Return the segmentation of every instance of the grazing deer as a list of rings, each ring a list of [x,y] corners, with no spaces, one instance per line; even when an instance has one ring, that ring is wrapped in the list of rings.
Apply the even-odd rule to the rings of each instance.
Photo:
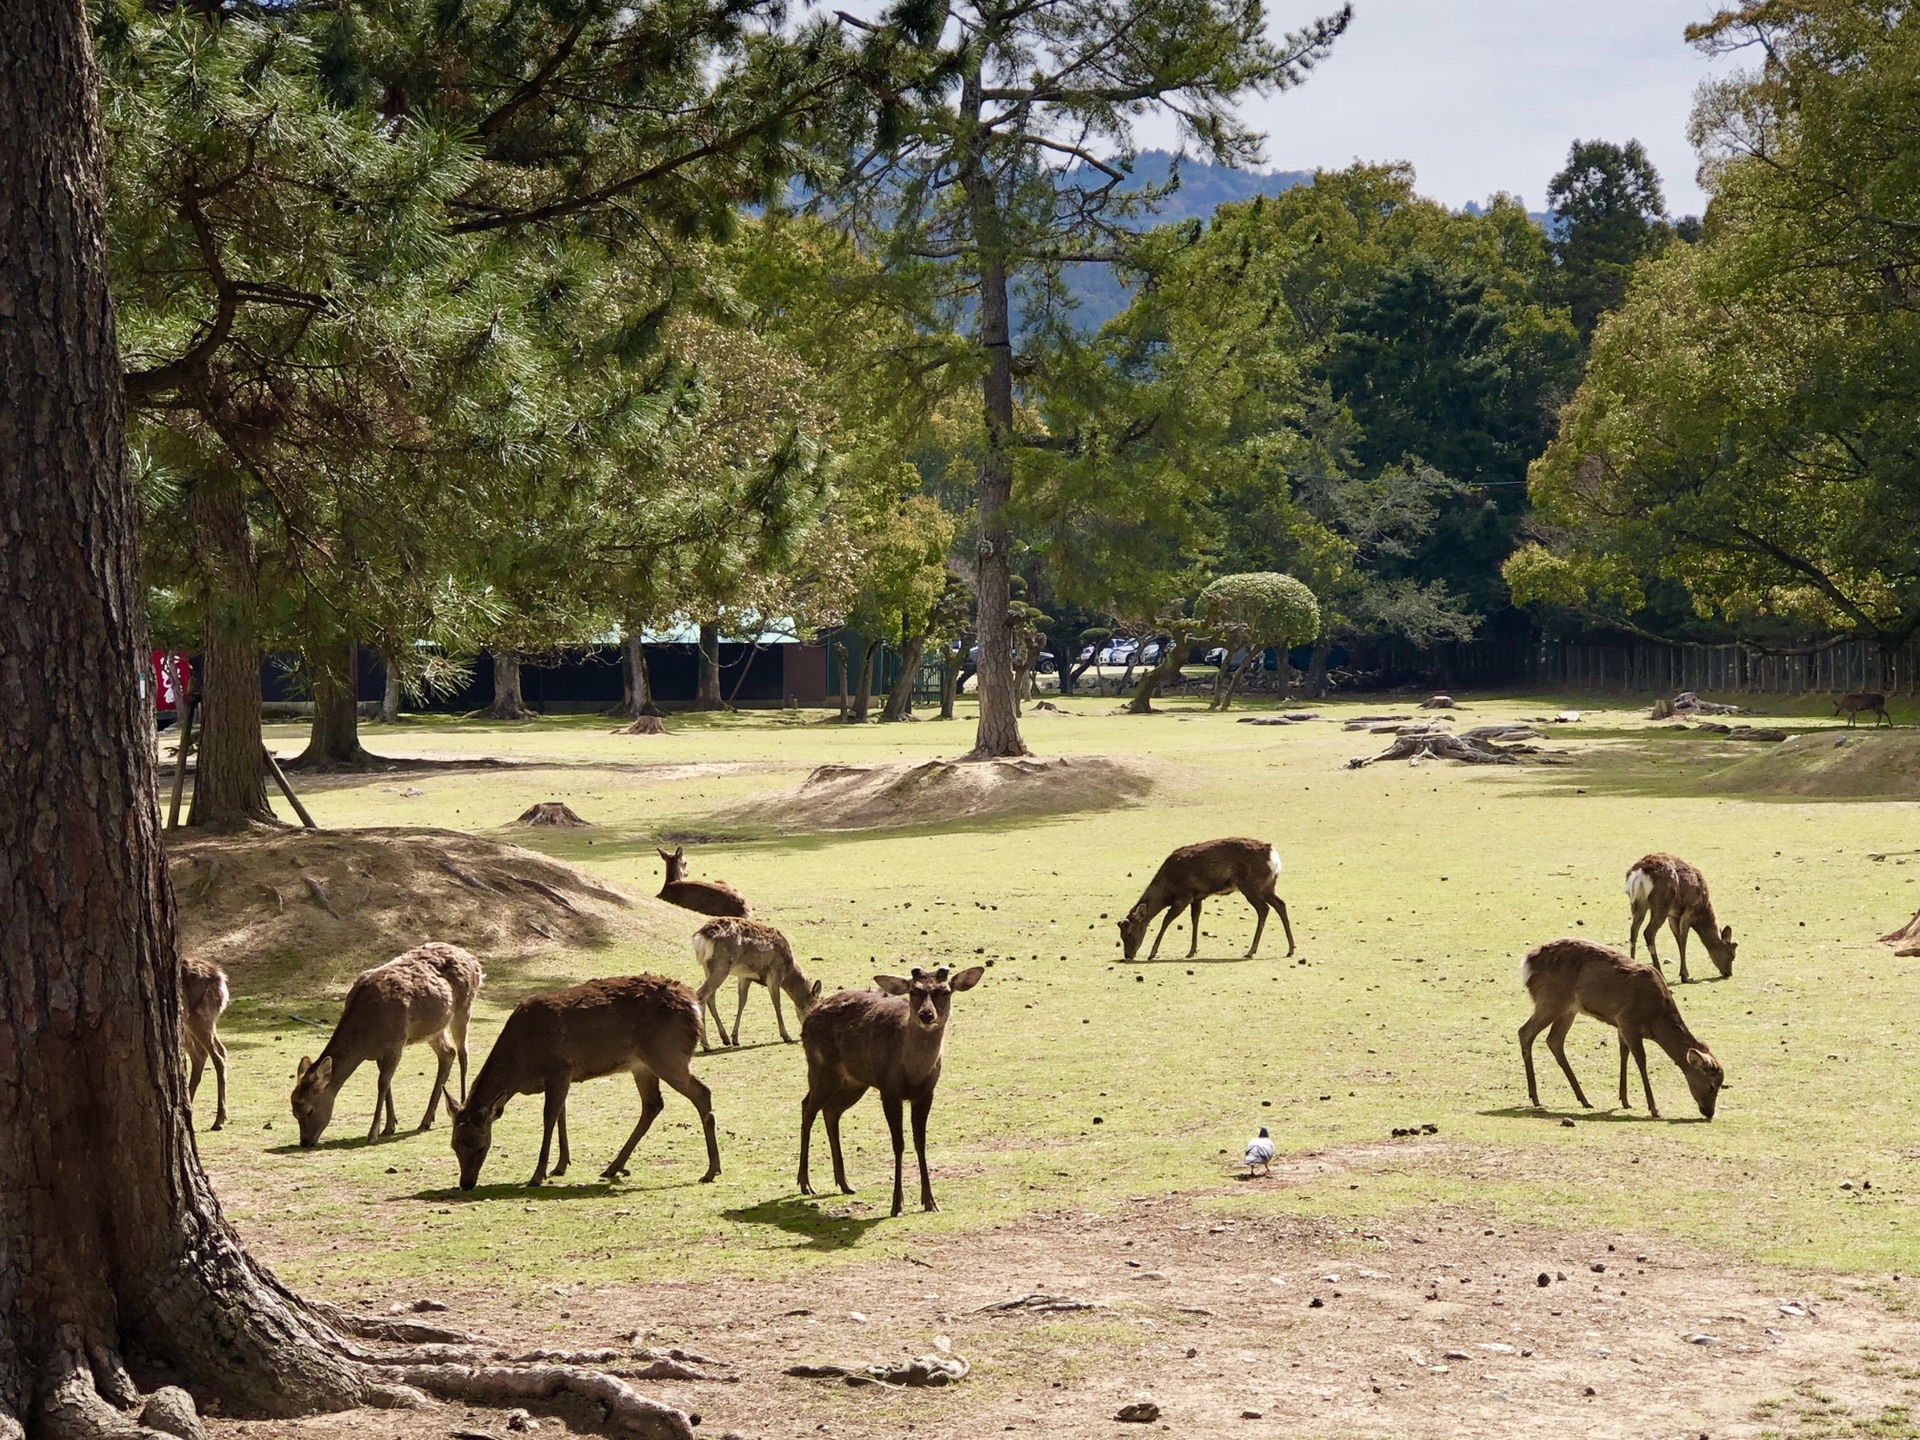
[[[657,851],[666,866],[666,877],[657,899],[710,916],[744,918],[751,915],[751,907],[739,892],[724,882],[687,880],[684,847],[676,847],[675,852]]]
[[[953,993],[973,988],[985,972],[977,965],[950,977],[945,966],[929,973],[915,967],[908,978],[887,975],[875,976],[876,991],[843,990],[815,1005],[802,1024],[802,1041],[808,1064],[808,1089],[803,1103],[798,1178],[800,1193],[814,1195],[809,1178],[810,1135],[815,1116],[824,1113],[835,1181],[841,1193],[855,1193],[846,1180],[839,1125],[841,1115],[871,1088],[878,1088],[895,1155],[892,1215],[902,1213],[902,1102],[911,1102],[913,1135],[920,1170],[922,1210],[937,1211],[928,1173],[925,1143],[926,1124],[941,1071],[943,1042]]]
[[[1655,967],[1661,964],[1654,945],[1659,927],[1668,923],[1679,950],[1681,983],[1691,983],[1685,962],[1688,932],[1697,933],[1722,978],[1732,975],[1737,947],[1730,926],[1719,928],[1704,879],[1696,868],[1670,854],[1656,853],[1641,858],[1627,873],[1625,887],[1631,906],[1630,931],[1630,956],[1637,955],[1637,940],[1643,931]]]
[[[217,1089],[216,1114],[210,1129],[218,1131],[226,1124],[226,1048],[217,1033],[217,1022],[229,1003],[230,991],[225,971],[216,963],[205,959],[183,958],[180,963],[180,998],[183,1042],[190,1062],[189,1106],[196,1095],[206,1062],[212,1059]]]
[[[724,1045],[739,1046],[741,1021],[751,985],[758,982],[769,990],[782,1042],[794,1043],[787,1030],[781,1005],[782,991],[791,1000],[802,1023],[821,995],[821,982],[809,984],[797,967],[788,939],[775,927],[746,919],[723,917],[708,922],[691,936],[694,953],[706,972],[699,994],[703,1010],[710,1012]],[[738,1008],[731,1038],[722,1022],[717,1000],[718,990],[730,976],[738,981]],[[703,1029],[701,1049],[708,1049]]]
[[[1844,695],[1834,701],[1834,713],[1836,717],[1844,711],[1847,715],[1849,728],[1856,723],[1858,713],[1863,710],[1876,714],[1876,728],[1883,719],[1890,727],[1894,724],[1885,707],[1885,695],[1878,692],[1857,692]]]
[[[430,1129],[452,1064],[458,1058],[463,1096],[466,1090],[468,1025],[472,1006],[484,979],[479,961],[464,948],[430,941],[358,976],[348,993],[340,1020],[317,1060],[300,1059],[291,1100],[302,1147],[313,1147],[329,1124],[337,1094],[361,1063],[372,1061],[378,1066],[378,1089],[368,1140],[396,1132],[391,1082],[407,1046],[424,1042],[437,1053],[438,1071],[420,1129]]]
[[[1203,899],[1239,891],[1255,909],[1258,919],[1247,957],[1256,955],[1270,906],[1277,910],[1288,940],[1288,956],[1294,955],[1295,947],[1286,906],[1275,890],[1282,866],[1276,848],[1267,842],[1246,838],[1224,838],[1182,847],[1172,852],[1161,865],[1140,899],[1119,924],[1126,960],[1133,960],[1150,921],[1164,910],[1168,912],[1147,958],[1154,959],[1166,932],[1183,908],[1190,909],[1191,939],[1188,959],[1196,955]]]
[[[702,1027],[700,1002],[690,988],[673,979],[644,975],[593,980],[567,989],[528,997],[514,1008],[461,1106],[448,1105],[453,1119],[452,1145],[459,1162],[461,1190],[473,1190],[490,1148],[492,1127],[515,1095],[535,1093],[544,1095],[544,1133],[537,1166],[527,1186],[539,1186],[549,1175],[564,1176],[570,1163],[566,1121],[567,1096],[573,1082],[630,1072],[642,1097],[640,1120],[601,1178],[612,1180],[624,1174],[629,1156],[663,1110],[662,1080],[691,1101],[701,1117],[709,1161],[702,1183],[714,1180],[721,1170],[710,1090],[691,1073],[690,1061]],[[557,1129],[560,1163],[549,1172],[549,1155]]]
[[[1570,938],[1551,941],[1528,953],[1521,968],[1521,980],[1534,1002],[1534,1013],[1519,1029],[1531,1104],[1540,1109],[1532,1057],[1533,1040],[1544,1028],[1548,1045],[1583,1108],[1591,1108],[1566,1056],[1563,1042],[1577,1015],[1584,1013],[1616,1028],[1620,1054],[1620,1105],[1627,1109],[1627,1063],[1630,1052],[1638,1066],[1651,1118],[1659,1116],[1648,1078],[1643,1041],[1652,1039],[1679,1065],[1703,1117],[1713,1119],[1718,1093],[1726,1084],[1722,1066],[1688,1028],[1660,971],[1595,942]]]

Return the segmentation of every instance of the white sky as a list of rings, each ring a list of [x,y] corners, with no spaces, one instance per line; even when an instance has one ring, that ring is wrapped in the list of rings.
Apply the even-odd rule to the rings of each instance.
[[[1268,135],[1266,154],[1271,169],[1338,168],[1356,159],[1412,161],[1421,193],[1454,207],[1503,191],[1518,194],[1532,210],[1543,210],[1546,190],[1574,139],[1641,140],[1660,173],[1670,214],[1698,213],[1704,205],[1686,132],[1694,88],[1710,71],[1709,61],[1683,41],[1684,26],[1721,8],[1710,0],[1355,0],[1356,15],[1347,33],[1302,88],[1248,106],[1243,113]],[[1268,0],[1276,29],[1294,28],[1336,1]],[[1144,127],[1140,139],[1148,144],[1171,140]]]

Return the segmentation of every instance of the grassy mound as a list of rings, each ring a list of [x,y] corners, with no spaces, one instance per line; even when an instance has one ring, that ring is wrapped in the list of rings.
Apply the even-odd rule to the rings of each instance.
[[[682,950],[696,918],[656,901],[632,897],[563,862],[522,847],[447,829],[389,828],[175,836],[168,845],[169,867],[178,902],[182,951],[217,960],[258,990],[339,980],[429,939],[454,942],[488,958],[602,946],[622,937],[648,940]]]
[[[1059,756],[981,761],[928,760],[910,763],[820,766],[797,787],[754,798],[732,810],[722,821],[744,829],[822,832],[897,828],[1055,816],[1138,804],[1154,787],[1153,770],[1137,759],[1106,756]]]
[[[1830,729],[1796,736],[1717,771],[1704,784],[1714,794],[1765,794],[1818,798],[1920,800],[1920,730],[1856,729],[1842,734]]]

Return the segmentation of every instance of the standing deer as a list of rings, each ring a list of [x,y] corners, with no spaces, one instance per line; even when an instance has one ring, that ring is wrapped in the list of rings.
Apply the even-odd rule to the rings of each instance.
[[[788,939],[774,927],[747,919],[723,917],[708,922],[691,936],[694,954],[706,972],[699,994],[703,1010],[711,1014],[724,1046],[739,1046],[741,1021],[751,985],[758,982],[769,990],[782,1042],[794,1043],[787,1030],[781,1004],[782,991],[791,1000],[802,1023],[819,998],[822,985],[816,980],[810,986],[797,967]],[[716,994],[729,977],[738,980],[738,1008],[731,1038],[722,1022]],[[703,1030],[701,1048],[708,1049]]]
[[[1563,1042],[1577,1015],[1584,1013],[1617,1029],[1620,1057],[1619,1104],[1627,1109],[1627,1067],[1629,1052],[1638,1065],[1650,1117],[1659,1118],[1646,1067],[1644,1040],[1652,1039],[1679,1065],[1702,1115],[1711,1121],[1725,1078],[1721,1064],[1687,1027],[1660,972],[1597,942],[1569,938],[1549,942],[1528,953],[1521,968],[1522,982],[1534,1003],[1534,1013],[1519,1029],[1530,1102],[1540,1108],[1532,1057],[1533,1040],[1544,1028],[1548,1045],[1583,1108],[1591,1108],[1566,1056]]]
[[[436,1053],[439,1068],[420,1129],[430,1129],[452,1064],[458,1058],[463,1096],[466,1090],[468,1025],[472,1006],[484,979],[479,961],[465,949],[440,942],[428,942],[358,976],[348,993],[340,1020],[318,1060],[300,1059],[291,1100],[303,1148],[315,1145],[330,1122],[337,1093],[361,1064],[371,1061],[378,1065],[378,1089],[368,1140],[396,1132],[391,1082],[407,1046],[424,1042]]]
[[[683,847],[676,847],[675,852],[657,851],[666,866],[666,877],[657,899],[710,916],[744,918],[750,916],[751,908],[743,896],[731,886],[719,881],[693,881],[685,878],[686,864]]]
[[[1704,879],[1696,868],[1670,854],[1654,853],[1641,858],[1626,874],[1625,888],[1631,904],[1629,956],[1637,955],[1637,941],[1643,929],[1650,956],[1657,968],[1661,964],[1655,946],[1657,931],[1663,923],[1668,924],[1679,948],[1681,983],[1690,983],[1685,960],[1688,932],[1697,933],[1722,978],[1732,975],[1737,947],[1730,926],[1719,928]]]
[[[1288,956],[1296,952],[1287,909],[1276,889],[1282,865],[1276,848],[1267,842],[1243,837],[1218,839],[1178,848],[1164,860],[1140,899],[1119,924],[1125,958],[1131,962],[1153,917],[1167,911],[1148,958],[1154,959],[1168,929],[1183,908],[1190,909],[1191,939],[1188,959],[1197,953],[1201,907],[1205,898],[1239,891],[1254,908],[1258,918],[1248,957],[1256,955],[1270,906],[1277,910],[1288,940]]]
[[[1836,717],[1844,711],[1847,715],[1849,727],[1855,726],[1859,712],[1863,710],[1876,714],[1876,729],[1882,720],[1891,728],[1893,723],[1885,707],[1885,695],[1878,692],[1857,692],[1844,695],[1834,702],[1834,713]]]
[[[212,1060],[217,1086],[216,1114],[210,1129],[221,1130],[226,1122],[226,1047],[217,1033],[217,1022],[229,1003],[230,993],[225,971],[216,963],[205,959],[183,958],[180,963],[180,996],[183,1043],[190,1063],[189,1106],[193,1101],[207,1061]]]
[[[951,977],[944,966],[928,974],[915,967],[908,978],[887,975],[875,976],[876,991],[843,990],[815,1005],[801,1027],[808,1066],[808,1089],[803,1101],[798,1183],[801,1194],[814,1195],[809,1176],[810,1137],[815,1116],[824,1113],[835,1182],[842,1193],[855,1193],[846,1180],[839,1125],[841,1116],[871,1088],[878,1088],[891,1136],[894,1156],[893,1216],[902,1213],[902,1102],[911,1102],[913,1135],[919,1165],[922,1210],[937,1211],[927,1166],[925,1133],[934,1093],[941,1075],[943,1042],[953,994],[976,986],[985,970],[976,965]]]
[[[448,1105],[453,1119],[452,1145],[459,1162],[461,1190],[473,1190],[490,1148],[492,1127],[515,1095],[535,1093],[544,1095],[544,1133],[537,1166],[527,1186],[539,1186],[549,1175],[564,1176],[570,1163],[566,1121],[567,1096],[572,1083],[630,1072],[641,1096],[640,1120],[602,1177],[611,1181],[624,1173],[629,1156],[663,1110],[662,1080],[691,1101],[701,1117],[709,1161],[702,1183],[714,1180],[721,1170],[710,1090],[691,1073],[690,1062],[702,1026],[700,1003],[691,988],[668,978],[644,975],[593,980],[567,989],[529,997],[516,1005],[483,1065],[463,1106]],[[557,1129],[559,1164],[549,1172],[549,1155]]]

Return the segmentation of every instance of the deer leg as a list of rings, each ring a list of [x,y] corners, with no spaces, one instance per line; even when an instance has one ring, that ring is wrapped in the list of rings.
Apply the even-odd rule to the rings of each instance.
[[[721,1172],[716,1123],[712,1110],[710,1090],[684,1064],[676,1068],[665,1068],[660,1073],[660,1078],[690,1101],[700,1116],[710,1165],[701,1178],[701,1183],[712,1182]]]
[[[1566,1055],[1564,1047],[1565,1038],[1572,1025],[1574,1016],[1568,1015],[1554,1021],[1547,1033],[1547,1042],[1575,1094],[1577,1101],[1585,1108],[1593,1108],[1584,1093]]]
[[[938,1207],[934,1199],[930,1181],[926,1152],[926,1128],[933,1097],[931,1093],[914,1100],[911,1111],[912,1134],[919,1166],[921,1185],[921,1202],[923,1211],[937,1211]]]
[[[467,1037],[470,1014],[467,1010],[456,1009],[449,1026],[449,1030],[458,1060],[461,1087],[460,1092],[461,1104],[465,1102],[467,1091],[468,1060]]]
[[[1629,941],[1630,958],[1637,958],[1637,946],[1643,921],[1646,914],[1646,909],[1642,902],[1637,899],[1630,901],[1630,922]]]
[[[210,1053],[215,1075],[217,1093],[216,1098],[216,1114],[211,1129],[217,1131],[223,1128],[227,1120],[226,1101],[227,1076],[226,1071],[226,1047],[216,1033],[210,1039]]]
[[[551,1147],[554,1133],[564,1114],[569,1084],[567,1079],[549,1080],[544,1093],[543,1139],[535,1172],[526,1184],[530,1188],[540,1186],[548,1176]]]
[[[1659,1114],[1651,1089],[1642,1037],[1636,1034],[1630,1040],[1632,1052],[1640,1073],[1650,1118],[1659,1118]]]
[[[1296,949],[1287,908],[1285,902],[1277,894],[1270,897],[1271,904],[1277,911],[1287,938],[1288,948],[1287,955],[1291,958]]]
[[[775,1012],[777,1025],[782,1042],[790,1044],[794,1042],[785,1025],[781,1000],[782,996],[781,988],[778,984],[770,983],[768,987],[772,1005]]]
[[[815,1118],[820,1111],[810,1089],[803,1099],[801,1109],[802,1128],[797,1179],[797,1185],[802,1196],[815,1194],[810,1182],[809,1165],[810,1138]]]
[[[1188,958],[1193,958],[1197,954],[1198,940],[1200,936],[1199,927],[1203,898],[1197,898],[1191,903],[1190,918],[1190,946]]]
[[[430,1038],[428,1043],[435,1052],[438,1064],[436,1077],[430,1096],[427,1109],[419,1128],[423,1131],[431,1129],[446,1081],[454,1062],[454,1049],[449,1039],[444,1034]]]
[[[1530,1103],[1535,1108],[1542,1108],[1538,1095],[1532,1053],[1534,1040],[1548,1022],[1537,1010],[1519,1029],[1518,1036],[1522,1051]]]
[[[854,1187],[847,1183],[840,1134],[840,1120],[843,1113],[853,1102],[836,1095],[833,1102],[824,1106],[824,1122],[829,1143],[836,1185],[843,1194],[856,1194]]]
[[[743,976],[738,982],[737,1006],[732,1043],[737,1047],[741,1042],[742,1022],[752,980]]]
[[[618,1179],[627,1173],[627,1163],[632,1153],[664,1108],[659,1079],[651,1071],[635,1070],[633,1075],[641,1102],[641,1113],[636,1125],[614,1159],[601,1173],[601,1178],[609,1180]]]
[[[1620,1108],[1625,1109],[1630,1108],[1627,1091],[1629,1045],[1624,1032],[1620,1032],[1617,1037],[1620,1063],[1618,1092]]]
[[[570,1152],[566,1109],[563,1102],[560,1112],[556,1129],[559,1149],[559,1163],[550,1173],[554,1179],[565,1175],[570,1165]]]
[[[208,1053],[196,1042],[190,1040],[188,1046],[190,1061],[189,1086],[189,1107],[191,1107],[201,1080]]]
[[[902,1213],[903,1206],[902,1183],[903,1153],[904,1146],[902,1098],[895,1094],[890,1094],[883,1090],[881,1094],[881,1101],[889,1131],[893,1150],[894,1166],[893,1196],[891,1214],[896,1217]]]
[[[1178,913],[1178,907],[1171,907],[1167,912],[1161,928],[1156,937],[1148,957],[1149,961],[1157,957],[1157,953],[1164,936]]]
[[[717,992],[725,976],[715,976],[710,974],[706,983],[701,987],[700,996],[703,1012],[709,1012],[719,1033],[723,1046],[733,1043],[729,1038],[717,1006]],[[703,1028],[701,1050],[710,1050]]]
[[[1686,962],[1686,952],[1689,927],[1687,914],[1675,914],[1670,922],[1670,927],[1675,938],[1679,955],[1679,977],[1682,984],[1690,983]]]
[[[1643,933],[1649,949],[1649,958],[1657,969],[1663,965],[1657,954],[1656,944],[1658,931],[1668,918],[1667,911],[1656,898],[1649,906]]]
[[[392,1054],[380,1056],[377,1061],[377,1085],[374,1111],[367,1138],[370,1142],[382,1135],[393,1135],[397,1127],[392,1111],[391,1084],[400,1059],[400,1052],[396,1050]],[[381,1129],[384,1107],[386,1124],[384,1131]]]
[[[1249,959],[1257,954],[1259,944],[1263,935],[1269,907],[1266,897],[1242,891],[1257,914],[1256,927],[1249,949],[1246,953]]]

